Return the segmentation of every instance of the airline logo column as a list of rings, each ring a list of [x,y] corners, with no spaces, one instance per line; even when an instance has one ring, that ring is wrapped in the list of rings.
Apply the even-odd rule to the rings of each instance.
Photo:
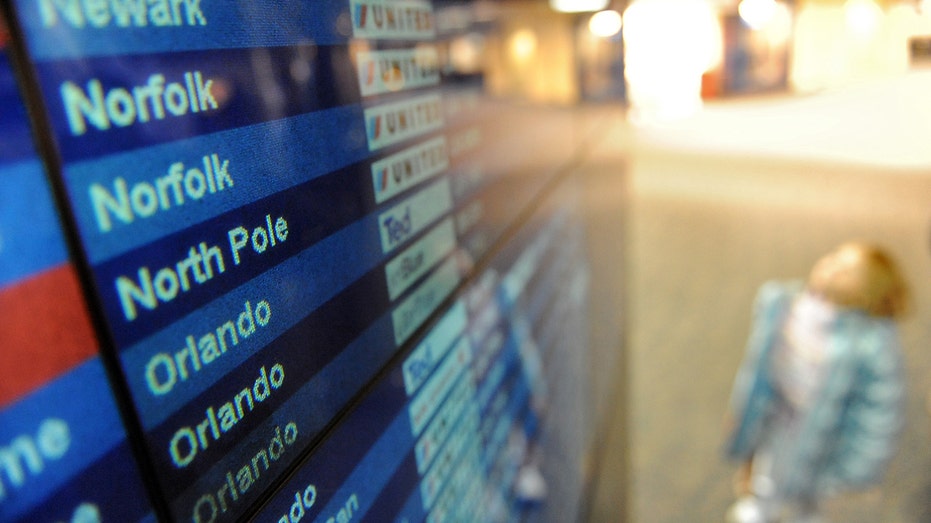
[[[371,164],[371,178],[375,204],[393,201],[402,194],[414,193],[380,214],[379,221],[382,251],[393,256],[396,247],[410,243],[384,267],[390,300],[398,302],[392,313],[395,341],[399,348],[435,310],[460,282],[461,273],[452,254],[457,248],[452,218],[453,204],[450,182],[446,172],[449,166],[447,142],[444,134],[445,120],[443,101],[440,92],[439,54],[432,41],[436,35],[434,14],[430,3],[421,1],[350,0],[354,42],[361,50],[354,55],[360,90],[365,105],[364,120],[368,149],[374,152],[388,151],[388,155]],[[391,48],[381,49],[381,41],[392,41]],[[427,231],[415,241],[409,241]]]
[[[98,345],[90,323],[76,275],[68,258],[57,215],[42,167],[31,146],[25,110],[18,96],[9,63],[3,51],[3,33],[0,19],[0,105],[5,109],[0,118],[0,308],[5,313],[0,329],[0,521],[58,522],[63,521],[139,521],[151,514],[98,353]]]

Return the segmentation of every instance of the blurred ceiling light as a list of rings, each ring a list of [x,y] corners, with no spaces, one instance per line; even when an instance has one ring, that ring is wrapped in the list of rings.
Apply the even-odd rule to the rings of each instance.
[[[481,34],[475,33],[471,33],[455,38],[450,42],[449,51],[449,56],[450,64],[456,72],[468,74],[473,74],[481,70],[481,61],[484,45],[484,38]],[[432,56],[435,57],[435,50]]]
[[[742,0],[738,6],[738,12],[742,20],[752,29],[757,30],[761,30],[772,22],[776,14],[777,6],[775,0]]]
[[[772,18],[763,30],[764,35],[772,45],[782,45],[790,40],[792,33],[792,15],[787,5],[778,1],[775,5],[775,11]]]
[[[533,31],[526,29],[520,29],[512,34],[509,40],[509,49],[512,56],[517,62],[524,62],[530,59],[536,51],[537,39]]]
[[[634,0],[625,11],[623,17],[625,53],[634,55],[638,68],[642,66],[649,69],[671,69],[683,67],[699,74],[717,67],[722,59],[722,37],[717,12],[710,2],[705,0]]]
[[[715,8],[707,0],[633,0],[623,14],[625,54],[625,74],[632,111],[628,115],[635,123],[644,124],[685,118],[699,111],[702,105],[701,94],[702,74],[721,64],[723,43],[719,19]]]
[[[603,10],[608,6],[610,0],[549,0],[550,7],[556,11],[569,13],[586,12],[595,12]]]
[[[855,35],[861,37],[870,37],[877,31],[880,21],[883,16],[883,10],[872,0],[847,0],[844,5],[845,17],[848,29]]]
[[[606,10],[595,13],[589,20],[589,29],[594,35],[605,38],[611,37],[619,33],[622,27],[622,17],[617,11],[611,10]]]

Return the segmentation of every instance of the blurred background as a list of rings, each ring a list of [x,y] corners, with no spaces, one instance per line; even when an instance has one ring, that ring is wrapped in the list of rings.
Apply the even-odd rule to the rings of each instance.
[[[888,0],[636,0],[629,2],[598,0],[440,2],[438,25],[447,37],[442,50],[446,76],[481,86],[490,96],[530,106],[539,123],[535,137],[541,150],[564,139],[566,114],[585,138],[587,154],[573,166],[590,181],[589,211],[602,214],[600,238],[613,238],[624,252],[623,284],[612,292],[623,293],[626,344],[618,376],[621,398],[602,407],[611,426],[602,442],[592,521],[674,522],[721,522],[730,503],[733,466],[721,459],[722,417],[749,328],[751,302],[758,286],[768,279],[804,278],[816,258],[843,240],[866,239],[887,247],[901,263],[912,287],[915,309],[901,324],[908,369],[908,426],[881,492],[836,499],[825,512],[835,522],[931,522],[931,427],[927,401],[931,379],[931,59],[931,2]]]

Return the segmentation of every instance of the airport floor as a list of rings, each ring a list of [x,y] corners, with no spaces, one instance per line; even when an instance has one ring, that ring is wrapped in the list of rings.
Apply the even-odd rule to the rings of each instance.
[[[592,521],[643,523],[721,522],[732,499],[731,480],[735,467],[721,459],[722,423],[731,382],[742,355],[749,326],[751,302],[759,285],[769,279],[804,278],[815,259],[832,247],[848,239],[868,239],[886,246],[900,262],[912,287],[914,309],[901,325],[907,368],[908,426],[881,490],[835,499],[825,507],[825,517],[833,523],[918,523],[931,521],[931,421],[925,403],[931,385],[931,151],[918,149],[914,133],[927,139],[927,124],[911,125],[921,106],[884,111],[868,110],[896,89],[912,90],[919,86],[902,84],[806,98],[788,97],[711,104],[699,120],[673,129],[633,130],[618,109],[591,155],[590,164],[613,167],[626,181],[627,332],[625,400],[619,403],[590,517]],[[625,498],[625,509],[617,510],[619,497]],[[928,77],[916,81],[927,86]]]

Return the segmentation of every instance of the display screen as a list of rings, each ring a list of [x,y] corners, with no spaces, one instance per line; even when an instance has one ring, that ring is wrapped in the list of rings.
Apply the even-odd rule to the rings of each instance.
[[[576,143],[536,151],[542,129],[528,108],[487,97],[482,71],[456,69],[449,55],[461,37],[493,38],[495,25],[477,17],[460,19],[472,4],[406,0],[270,1],[115,1],[17,0],[10,5],[20,77],[15,82],[8,62],[0,60],[0,176],[0,298],[6,319],[0,327],[0,521],[238,521],[347,521],[365,518],[411,522],[574,518],[585,496],[581,471],[595,426],[589,416],[587,317],[589,275],[577,186],[565,172]],[[19,90],[35,105],[27,117]],[[31,145],[37,135],[43,160]]]

